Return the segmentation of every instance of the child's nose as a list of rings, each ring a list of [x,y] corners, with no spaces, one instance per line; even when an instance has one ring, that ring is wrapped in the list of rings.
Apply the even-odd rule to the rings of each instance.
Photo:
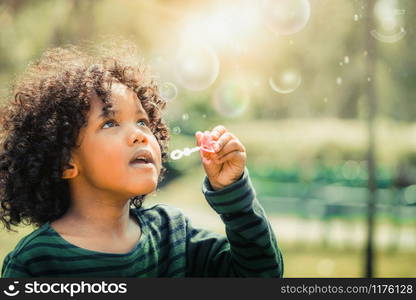
[[[138,143],[139,144],[143,144],[147,145],[148,143],[148,139],[145,133],[140,130],[141,129],[136,128],[132,130],[128,136],[128,145],[131,146]]]

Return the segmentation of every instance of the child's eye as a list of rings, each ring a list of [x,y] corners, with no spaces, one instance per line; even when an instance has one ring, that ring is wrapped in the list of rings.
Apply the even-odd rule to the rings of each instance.
[[[136,123],[140,125],[138,126],[146,126],[147,128],[148,124],[148,121],[146,120],[140,120]]]
[[[105,122],[102,127],[103,129],[112,127],[116,125],[116,122],[113,120],[109,120]]]

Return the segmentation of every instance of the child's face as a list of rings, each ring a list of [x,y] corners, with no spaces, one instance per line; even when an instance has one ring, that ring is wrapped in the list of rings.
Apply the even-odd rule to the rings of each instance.
[[[107,117],[102,116],[104,104],[98,97],[93,97],[90,102],[91,106],[88,115],[88,122],[86,127],[81,128],[78,143],[80,147],[73,150],[73,160],[78,166],[80,178],[85,186],[114,195],[128,198],[138,195],[142,195],[150,193],[156,188],[161,167],[161,152],[159,144],[148,126],[149,122],[148,116],[134,92],[122,84],[114,83],[112,87],[112,104],[111,111],[117,112]],[[133,162],[138,157],[145,158],[146,161],[140,160]]]

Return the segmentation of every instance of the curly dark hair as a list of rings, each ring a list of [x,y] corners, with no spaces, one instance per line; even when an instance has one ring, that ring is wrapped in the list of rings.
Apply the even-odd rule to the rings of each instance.
[[[9,99],[1,110],[2,140],[0,156],[0,217],[7,230],[15,231],[11,227],[19,224],[40,226],[45,223],[58,219],[66,212],[70,204],[70,195],[68,181],[61,178],[64,169],[70,167],[71,150],[75,147],[81,127],[86,126],[91,96],[97,94],[104,104],[105,110],[111,107],[111,82],[120,82],[134,91],[150,119],[150,127],[161,148],[163,163],[167,158],[167,143],[169,139],[169,131],[160,114],[167,103],[159,95],[156,82],[150,75],[143,63],[131,59],[137,57],[130,44],[128,47],[104,47],[68,46],[46,50],[40,59],[29,65],[26,71],[15,80]],[[142,205],[145,195],[130,197],[130,204],[138,208]],[[162,167],[160,181],[166,169]]]

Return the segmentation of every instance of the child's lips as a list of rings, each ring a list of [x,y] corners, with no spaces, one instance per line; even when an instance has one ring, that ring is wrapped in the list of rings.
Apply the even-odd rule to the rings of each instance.
[[[153,168],[154,166],[154,164],[153,163],[145,162],[133,162],[129,164],[131,165],[129,166],[136,168]]]
[[[129,163],[130,165],[137,166],[146,166],[146,165],[150,166],[154,165],[154,162],[153,157],[150,151],[146,149],[138,149],[140,150],[136,151]]]

